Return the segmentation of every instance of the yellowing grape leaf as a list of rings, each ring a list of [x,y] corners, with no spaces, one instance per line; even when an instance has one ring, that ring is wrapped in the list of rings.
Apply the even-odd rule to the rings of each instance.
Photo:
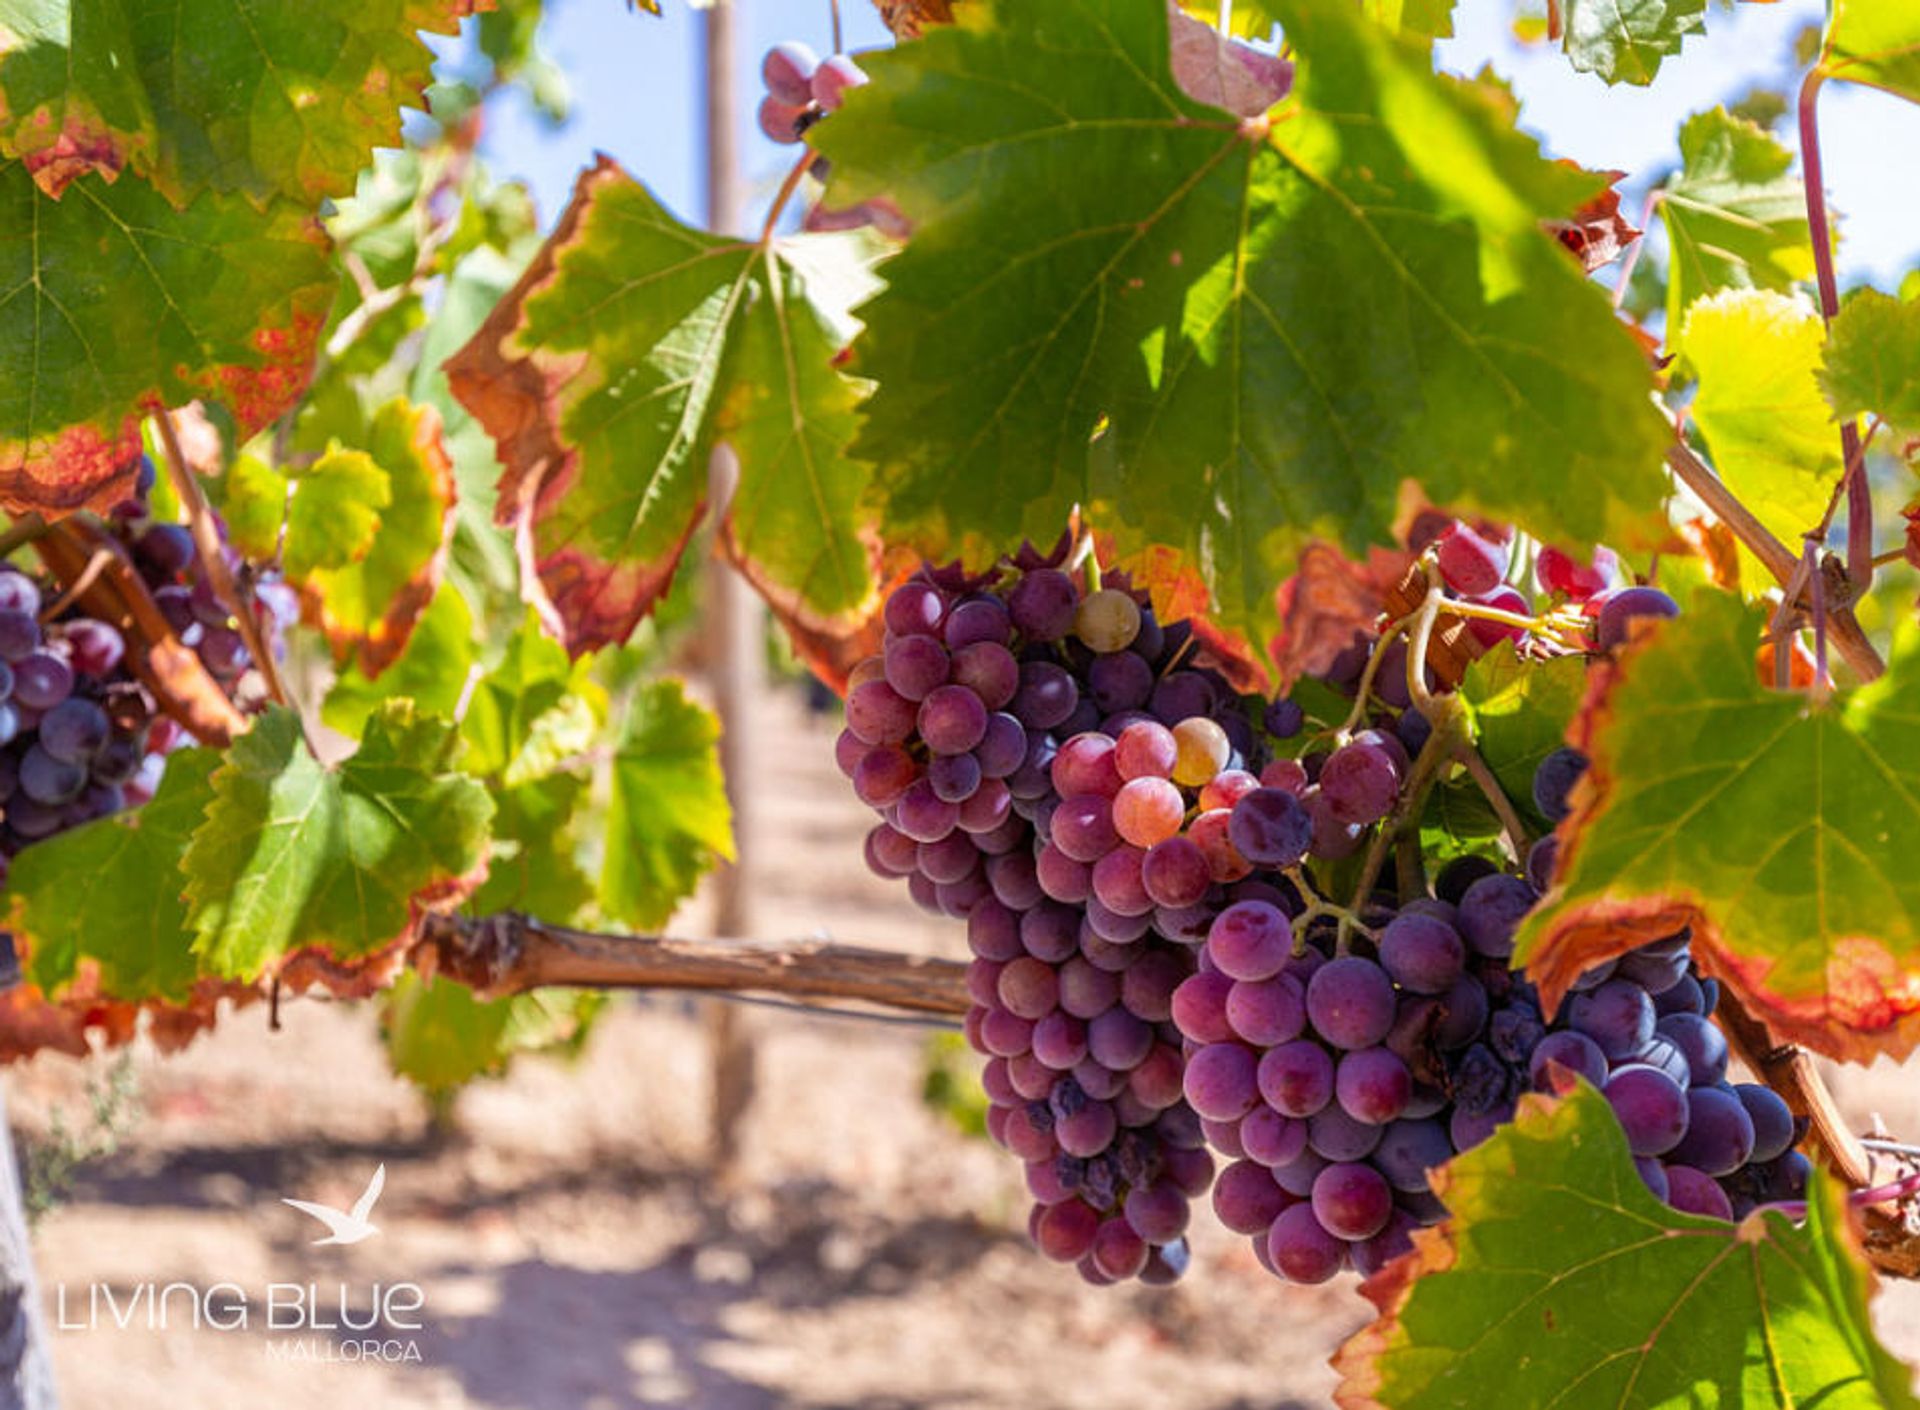
[[[717,756],[718,722],[708,710],[687,699],[678,680],[662,680],[645,686],[634,695],[612,766],[612,789],[605,831],[605,859],[599,898],[607,914],[640,927],[661,926],[711,866],[734,855],[730,811]]]
[[[1163,0],[1064,0],[1044,5],[982,1],[953,26],[866,61],[872,80],[808,137],[832,161],[831,206],[889,194],[915,223],[914,239],[882,268],[886,291],[862,307],[855,368],[877,380],[854,451],[872,460],[889,535],[982,561],[1024,536],[1050,543],[1075,502],[1122,532],[1122,553],[1158,541],[1205,568],[1222,623],[1263,645],[1279,624],[1272,589],[1310,537],[1334,538],[1353,551],[1389,541],[1410,481],[1437,501],[1517,520],[1551,538],[1646,537],[1666,433],[1649,403],[1650,369],[1600,293],[1539,225],[1574,213],[1605,180],[1547,160],[1511,126],[1503,94],[1433,73],[1425,48],[1373,26],[1346,0],[1274,2],[1299,66],[1293,91],[1268,120],[1241,121],[1188,99],[1171,76]],[[1101,472],[1090,470],[1089,441],[1102,436]]]
[[[1811,306],[1780,293],[1758,290],[1725,290],[1691,304],[1684,323],[1685,359],[1699,378],[1690,420],[1705,438],[1717,474],[1782,542],[1797,547],[1803,534],[1817,526],[1842,469],[1837,429],[1816,377],[1826,333],[1821,319]],[[1744,547],[1740,550],[1741,580],[1749,585],[1772,586],[1771,577]]]
[[[204,398],[225,404],[246,436],[268,423],[296,400],[306,382],[317,336],[333,298],[337,277],[328,264],[326,238],[309,215],[285,200],[257,209],[243,198],[208,195],[179,212],[142,181],[79,181],[57,202],[39,190],[22,162],[0,161],[0,488],[0,507],[11,513],[105,509],[128,494],[140,453],[139,418],[151,409]]]
[[[1873,415],[1902,430],[1920,430],[1920,299],[1899,300],[1869,287],[1850,294],[1829,332],[1820,379],[1836,415],[1843,417]]]
[[[374,543],[382,521],[381,513],[392,501],[390,477],[365,451],[334,449],[294,478],[294,493],[288,505],[284,564],[289,577],[302,582],[322,570],[343,568],[364,558]]]
[[[1790,289],[1795,281],[1812,278],[1814,262],[1802,183],[1790,173],[1792,154],[1757,125],[1718,108],[1689,117],[1679,136],[1683,167],[1661,191],[1661,210],[1671,245],[1668,277],[1667,336],[1670,350],[1678,349],[1687,310],[1695,300],[1726,288]]]
[[[1467,1405],[1654,1407],[1671,1410],[1707,1405],[1835,1410],[1912,1410],[1908,1371],[1877,1342],[1867,1308],[1873,1280],[1862,1262],[1838,1186],[1824,1175],[1811,1181],[1805,1226],[1797,1227],[1780,1213],[1755,1213],[1739,1224],[1678,1213],[1657,1201],[1641,1182],[1607,1100],[1584,1082],[1563,1098],[1525,1095],[1514,1121],[1434,1173],[1433,1186],[1452,1218],[1415,1234],[1415,1250],[1383,1269],[1362,1287],[1380,1315],[1339,1350],[1333,1361],[1343,1380],[1334,1399],[1345,1410],[1454,1410]]]
[[[665,592],[709,499],[709,467],[723,441],[738,471],[725,532],[756,578],[789,592],[821,618],[856,617],[872,593],[873,570],[859,503],[868,475],[843,450],[852,433],[857,387],[833,366],[840,339],[810,297],[809,282],[781,247],[710,235],[682,224],[606,158],[581,175],[566,213],[523,276],[468,343],[445,364],[451,390],[493,436],[503,466],[497,513],[515,528],[528,571],[522,585],[552,629],[576,653],[623,640]]]
[[[419,904],[455,899],[477,881],[493,805],[479,783],[451,771],[458,742],[451,724],[416,712],[411,701],[393,701],[368,719],[358,751],[333,769],[321,766],[305,748],[297,718],[285,709],[272,708],[233,744],[211,780],[215,798],[185,853],[186,894],[197,953],[205,970],[232,978],[256,978],[297,946],[323,946],[343,958],[374,954],[405,933]]]
[[[1818,68],[1826,76],[1879,87],[1911,101],[1920,102],[1920,9],[1904,0],[1832,0],[1824,47]]]
[[[378,528],[362,552],[333,568],[316,563],[304,574],[296,572],[289,540],[289,580],[301,589],[306,605],[324,631],[338,661],[353,656],[366,676],[375,677],[402,652],[421,612],[433,598],[444,568],[455,512],[454,474],[440,437],[438,412],[397,397],[374,412],[355,449],[386,478],[387,498],[378,505]]]
[[[452,33],[460,17],[482,7],[473,0],[319,0],[315,3],[251,5],[234,0],[0,0],[0,157],[22,158],[44,190],[56,197],[86,171],[112,180],[125,168],[145,178],[183,208],[204,189],[244,194],[259,204],[281,194],[311,208],[323,197],[345,194],[374,148],[399,146],[402,104],[422,106],[434,56],[414,30]]]
[[[15,930],[27,941],[29,978],[45,993],[53,996],[74,980],[83,962],[92,962],[101,990],[121,1000],[186,999],[198,974],[182,891],[181,859],[213,796],[209,778],[220,759],[216,751],[195,748],[170,754],[160,788],[146,805],[86,824],[24,848],[13,862],[8,881]]]
[[[1706,0],[1562,0],[1563,46],[1575,70],[1595,73],[1609,83],[1650,84],[1659,71],[1663,58],[1678,54],[1686,37],[1704,31]]]
[[[1717,592],[1701,591],[1678,620],[1661,624],[1618,664],[1618,677],[1573,733],[1593,761],[1572,818],[1562,825],[1557,885],[1523,924],[1515,952],[1552,1008],[1582,969],[1643,942],[1693,926],[1694,954],[1778,1037],[1838,1057],[1903,1056],[1920,1040],[1920,846],[1920,634],[1905,633],[1882,680],[1816,702],[1798,692],[1775,692],[1762,685],[1753,661],[1765,613]]]

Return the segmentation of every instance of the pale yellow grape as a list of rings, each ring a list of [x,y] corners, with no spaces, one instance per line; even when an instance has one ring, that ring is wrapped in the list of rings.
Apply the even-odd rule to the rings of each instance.
[[[1074,631],[1086,645],[1096,652],[1107,653],[1120,651],[1132,644],[1139,632],[1141,616],[1139,607],[1130,596],[1118,590],[1104,589],[1088,595],[1077,607]]]
[[[1226,765],[1231,753],[1230,740],[1220,725],[1204,717],[1194,717],[1179,722],[1172,729],[1176,745],[1176,760],[1173,771],[1174,781],[1188,787],[1199,788],[1210,782]]]

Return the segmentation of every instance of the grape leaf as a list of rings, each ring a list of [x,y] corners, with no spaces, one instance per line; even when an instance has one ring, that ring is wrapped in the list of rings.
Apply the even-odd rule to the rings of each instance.
[[[832,366],[839,341],[809,297],[808,282],[779,247],[706,234],[676,221],[648,192],[605,157],[579,177],[572,201],[538,256],[470,342],[445,363],[451,390],[492,434],[505,469],[499,488],[499,516],[514,525],[538,579],[522,585],[574,653],[623,640],[665,592],[709,497],[709,463],[722,440],[737,456],[739,474],[725,531],[759,577],[791,592],[823,617],[858,610],[872,595],[872,573],[858,504],[868,476],[842,449],[852,434],[856,387]]]
[[[1717,108],[1689,117],[1680,134],[1682,168],[1661,191],[1661,209],[1670,243],[1667,304],[1668,349],[1678,349],[1687,309],[1697,299],[1726,288],[1789,290],[1796,281],[1811,278],[1815,267],[1801,180],[1789,174],[1793,155],[1759,126]]]
[[[599,997],[577,991],[550,990],[493,1000],[478,999],[469,987],[444,978],[425,979],[410,971],[403,973],[382,1000],[381,1031],[394,1072],[431,1093],[447,1093],[481,1076],[498,1075],[515,1052],[568,1043],[599,1007]]]
[[[678,680],[661,680],[640,689],[633,698],[613,764],[600,899],[607,914],[641,927],[660,926],[715,861],[734,857],[730,813],[717,756],[718,723],[710,712],[687,699]]]
[[[1609,690],[1574,732],[1594,761],[1562,833],[1556,887],[1524,923],[1515,951],[1552,1007],[1581,969],[1691,923],[1696,954],[1779,1037],[1837,1057],[1906,1054],[1920,1039],[1920,984],[1913,978],[1920,932],[1920,790],[1920,632],[1906,632],[1883,679],[1820,702],[1763,687],[1753,661],[1765,612],[1704,590],[1680,619],[1652,629],[1650,642],[1626,655]]]
[[[1901,0],[1833,0],[1819,70],[1828,77],[1879,87],[1910,101],[1920,102],[1920,11]]]
[[[403,934],[421,897],[455,895],[482,860],[492,804],[479,783],[449,771],[458,745],[450,723],[417,713],[411,701],[393,701],[368,718],[358,751],[332,770],[320,765],[305,748],[297,718],[286,709],[272,708],[235,742],[212,780],[215,798],[185,854],[186,891],[196,950],[207,970],[229,977],[256,977],[296,946],[323,945],[345,957],[371,954]]]
[[[1830,328],[1819,378],[1837,417],[1873,414],[1904,430],[1920,430],[1920,299],[1898,300],[1868,287],[1850,295]]]
[[[475,0],[327,0],[296,6],[257,6],[230,0],[0,0],[0,156],[23,159],[45,191],[58,198],[75,178],[91,170],[110,180],[129,167],[184,209],[203,189],[244,194],[259,205],[281,195],[308,207],[348,191],[374,148],[399,146],[402,104],[422,106],[434,56],[415,29],[450,34]]]
[[[1466,702],[1476,735],[1476,747],[1523,818],[1542,831],[1549,825],[1532,802],[1532,776],[1540,761],[1560,745],[1586,691],[1587,673],[1583,658],[1572,656],[1525,662],[1508,647],[1498,645],[1470,665],[1458,694]]]
[[[1769,290],[1726,290],[1693,303],[1684,324],[1685,357],[1699,379],[1689,416],[1707,443],[1714,468],[1731,489],[1782,542],[1795,544],[1818,523],[1841,469],[1836,427],[1816,378],[1826,331],[1819,316],[1803,302]],[[1771,587],[1771,577],[1745,547],[1740,550],[1741,580]]]
[[[1706,0],[1563,0],[1564,49],[1575,70],[1595,73],[1610,84],[1649,85],[1658,74],[1663,58],[1679,54],[1686,37],[1704,31]]]
[[[1344,1379],[1334,1399],[1345,1409],[1437,1410],[1484,1402],[1486,1386],[1500,1386],[1499,1403],[1519,1405],[1821,1407],[1825,1410],[1912,1410],[1907,1370],[1877,1342],[1867,1307],[1872,1280],[1859,1255],[1837,1184],[1820,1174],[1810,1184],[1806,1225],[1797,1227],[1779,1212],[1753,1214],[1739,1224],[1678,1213],[1657,1201],[1641,1182],[1606,1098],[1582,1081],[1564,1098],[1527,1094],[1514,1121],[1435,1172],[1432,1183],[1452,1214],[1446,1224],[1416,1233],[1414,1252],[1387,1266],[1362,1287],[1380,1315],[1339,1350],[1333,1362]]]
[[[410,698],[422,711],[452,717],[462,695],[475,657],[472,615],[462,595],[444,583],[419,618],[403,650],[374,681],[351,660],[338,674],[322,706],[322,721],[331,728],[357,738],[367,720],[387,698]]]
[[[40,191],[20,161],[0,162],[0,409],[0,507],[15,515],[36,509],[55,514],[86,507],[104,510],[128,494],[141,450],[137,419],[153,407],[206,398],[224,403],[246,437],[272,420],[299,396],[336,285],[323,235],[305,212],[282,200],[258,210],[242,198],[206,196],[178,213],[152,188],[137,180],[78,182],[57,203]]]
[[[260,457],[242,452],[223,473],[206,486],[227,528],[229,542],[241,553],[254,560],[270,560],[279,549],[285,523],[290,486],[286,477]]]
[[[388,479],[388,500],[380,509],[378,529],[363,555],[336,568],[318,567],[300,576],[289,561],[289,580],[300,588],[340,661],[353,655],[365,675],[376,678],[402,650],[421,612],[432,599],[443,571],[453,522],[455,492],[452,468],[440,439],[438,412],[397,397],[378,408],[368,422],[359,448]]]
[[[596,897],[593,882],[580,867],[575,817],[589,786],[585,778],[572,774],[556,774],[497,791],[492,851],[487,879],[469,901],[472,912],[484,915],[509,909],[560,925],[572,922]]]
[[[854,451],[873,460],[888,533],[981,561],[1024,536],[1051,542],[1073,503],[1106,506],[1138,541],[1171,544],[1208,570],[1222,623],[1263,643],[1277,625],[1271,590],[1297,548],[1316,534],[1357,549],[1391,539],[1404,485],[1416,479],[1434,499],[1518,520],[1553,538],[1646,537],[1640,505],[1658,500],[1663,430],[1648,400],[1649,368],[1599,293],[1538,226],[1577,210],[1605,181],[1543,158],[1512,128],[1500,94],[1434,73],[1422,47],[1396,41],[1338,0],[1276,2],[1300,66],[1294,94],[1266,121],[1241,122],[1185,98],[1169,73],[1166,14],[1158,0],[1068,0],[1039,7],[1000,0],[960,25],[865,61],[873,80],[808,137],[834,163],[827,198],[835,207],[889,194],[916,223],[913,241],[884,267],[887,290],[864,306],[855,366],[878,377]],[[1113,473],[1089,474],[1089,441],[1101,429]]]
[[[462,763],[471,773],[497,777],[510,786],[543,778],[590,747],[604,709],[602,693],[589,677],[590,660],[570,661],[565,651],[540,630],[537,618],[530,613],[508,641],[502,660],[476,684],[461,726],[469,746]]]
[[[145,806],[81,825],[22,850],[14,861],[8,880],[15,928],[28,943],[28,976],[45,994],[53,995],[74,978],[82,960],[97,965],[100,988],[120,1000],[186,999],[198,974],[182,894],[181,860],[191,835],[199,825],[213,796],[209,778],[220,759],[216,751],[194,748],[170,754],[159,789]]]
[[[288,577],[303,582],[323,570],[344,568],[365,558],[382,524],[382,513],[393,501],[389,475],[365,452],[335,448],[295,477],[293,495],[288,505],[284,563]]]

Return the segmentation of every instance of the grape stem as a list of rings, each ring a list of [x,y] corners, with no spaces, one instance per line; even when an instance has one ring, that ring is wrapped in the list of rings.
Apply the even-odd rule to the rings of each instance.
[[[1529,841],[1527,829],[1503,787],[1483,758],[1471,744],[1462,740],[1457,742],[1453,752],[1454,761],[1461,764],[1499,818],[1515,860],[1524,861]]]
[[[163,442],[169,477],[188,518],[188,524],[210,586],[220,602],[235,619],[236,627],[263,678],[270,698],[277,704],[290,707],[290,699],[269,642],[265,638],[253,600],[229,570],[213,520],[213,513],[197,476],[185,459],[170,412],[163,408],[155,415]]]
[[[48,525],[43,516],[35,510],[23,516],[11,524],[4,532],[0,532],[0,559],[9,556],[16,549],[37,539],[46,532]]]
[[[1825,194],[1816,102],[1825,71],[1817,63],[1804,78],[1797,103],[1803,182],[1823,320],[1828,323],[1838,314],[1840,303]],[[1843,474],[1848,506],[1847,551],[1848,576],[1857,597],[1871,585],[1873,521],[1871,493],[1864,466],[1863,447],[1857,420],[1849,416],[1840,422]]]
[[[1800,559],[1766,528],[1690,448],[1677,439],[1669,445],[1664,456],[1670,469],[1753,554],[1783,588],[1795,577]],[[1835,604],[1828,609],[1828,639],[1864,683],[1885,674],[1885,663],[1856,620],[1850,604]]]
[[[1322,917],[1333,917],[1340,923],[1336,950],[1343,955],[1349,951],[1351,934],[1355,930],[1372,938],[1374,931],[1361,923],[1356,911],[1327,900],[1314,888],[1303,867],[1297,866],[1283,869],[1283,873],[1293,884],[1305,902],[1305,908],[1300,915],[1292,919],[1293,952],[1296,956],[1304,952],[1306,945],[1306,931],[1311,922]]]
[[[1363,718],[1374,682],[1389,645],[1412,626],[1421,615],[1417,610],[1394,621],[1377,637],[1356,688],[1354,702],[1346,718],[1334,733],[1336,743],[1345,743]],[[1413,672],[1413,653],[1409,650],[1409,680]]]
[[[94,551],[79,574],[52,603],[43,608],[37,619],[43,626],[57,620],[62,613],[88,592],[114,560],[113,552],[103,547]]]
[[[775,194],[763,223],[757,243],[764,247],[770,245],[779,219],[805,175],[819,156],[812,148],[807,148],[789,171]]]
[[[1433,731],[1413,763],[1394,812],[1383,822],[1368,847],[1349,910],[1356,913],[1369,897],[1390,850],[1402,832],[1417,831],[1426,800],[1455,744],[1463,741],[1463,713],[1454,699],[1443,701],[1430,699],[1429,719],[1433,720]],[[1344,947],[1347,938],[1344,927],[1340,943]],[[1415,653],[1410,653],[1410,659],[1422,659]]]

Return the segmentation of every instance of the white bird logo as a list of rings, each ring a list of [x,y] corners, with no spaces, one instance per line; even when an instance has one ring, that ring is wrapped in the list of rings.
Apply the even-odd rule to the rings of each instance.
[[[350,1212],[344,1213],[331,1207],[297,1199],[283,1198],[283,1202],[321,1222],[331,1231],[328,1237],[312,1240],[314,1246],[355,1244],[380,1231],[368,1219],[384,1187],[385,1169],[383,1162],[375,1171],[368,1185]]]

